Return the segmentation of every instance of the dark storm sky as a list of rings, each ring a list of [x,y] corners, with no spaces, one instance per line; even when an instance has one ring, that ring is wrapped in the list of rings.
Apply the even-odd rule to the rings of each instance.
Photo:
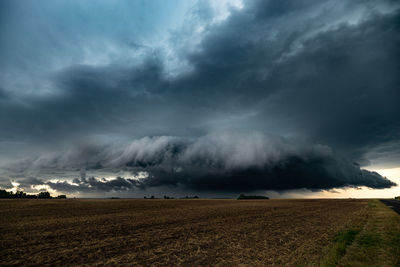
[[[309,0],[253,1],[18,1],[4,0],[0,5],[0,187],[11,188],[14,182],[23,190],[49,189],[81,195],[105,192],[145,192],[149,189],[164,188],[197,192],[246,192],[268,190],[282,191],[304,189],[316,191],[352,187],[388,188],[395,184],[377,173],[361,169],[370,165],[398,167],[400,158],[400,24],[399,2],[390,0],[314,1]]]

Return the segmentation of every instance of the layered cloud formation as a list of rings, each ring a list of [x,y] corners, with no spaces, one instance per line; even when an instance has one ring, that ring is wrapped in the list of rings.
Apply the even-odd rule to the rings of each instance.
[[[13,178],[22,185],[47,185],[58,190],[82,192],[100,190],[118,190],[164,186],[181,186],[196,190],[235,191],[309,189],[316,190],[350,186],[389,187],[394,184],[378,174],[359,169],[361,165],[380,160],[382,154],[391,156],[383,161],[390,165],[399,161],[400,100],[399,89],[400,40],[399,3],[390,0],[368,1],[326,1],[223,1],[219,4],[205,1],[160,3],[152,2],[98,2],[96,10],[92,10],[94,3],[77,1],[61,2],[44,1],[35,8],[22,1],[3,1],[0,26],[3,33],[0,43],[0,128],[0,177],[5,185]],[[102,170],[111,174],[124,170],[142,178],[105,180],[85,177],[74,181],[52,182],[45,178],[60,173],[70,173],[76,176],[81,168]],[[158,7],[167,11],[150,14]],[[172,7],[177,13],[173,17]]]
[[[27,179],[20,182],[22,186],[37,185],[47,185],[56,190],[70,192],[77,192],[145,189],[149,187],[180,186],[195,191],[248,192],[258,190],[286,190],[306,188],[316,190],[346,187],[366,186],[372,188],[386,188],[395,184],[376,173],[363,170],[357,165],[335,154],[330,148],[320,145],[307,145],[289,141],[282,138],[253,132],[244,134],[232,134],[222,133],[208,135],[194,140],[167,136],[139,139],[124,145],[109,144],[101,146],[92,145],[85,148],[79,148],[60,154],[51,154],[32,161],[23,161],[9,166],[9,170],[14,173],[29,173],[54,172],[58,170],[81,170],[81,177],[75,179],[71,182],[48,182],[38,179]],[[130,172],[135,178],[97,179],[93,177],[87,178],[85,171],[99,169],[114,173],[122,170]]]

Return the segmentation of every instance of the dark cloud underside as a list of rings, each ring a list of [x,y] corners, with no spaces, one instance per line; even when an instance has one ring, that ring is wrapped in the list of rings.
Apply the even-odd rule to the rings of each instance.
[[[400,72],[400,16],[398,3],[394,1],[253,1],[245,2],[242,9],[230,8],[230,16],[222,22],[203,24],[214,19],[207,1],[198,3],[184,30],[171,33],[165,49],[152,49],[134,42],[138,32],[122,27],[130,16],[114,17],[119,30],[114,32],[110,25],[101,32],[92,30],[101,26],[96,14],[86,13],[89,6],[81,5],[78,19],[91,18],[83,31],[86,35],[75,33],[76,25],[65,17],[62,22],[54,18],[57,29],[53,29],[51,24],[40,25],[38,35],[44,38],[34,47],[17,46],[26,56],[23,60],[8,51],[10,42],[22,37],[18,31],[26,32],[25,26],[16,27],[11,35],[13,22],[6,18],[0,21],[11,40],[0,40],[0,49],[5,61],[0,64],[0,69],[10,74],[0,76],[0,149],[15,145],[14,150],[26,151],[26,159],[2,167],[1,179],[35,176],[40,182],[60,191],[79,192],[122,190],[163,186],[181,186],[196,190],[235,192],[259,190],[287,190],[305,188],[313,190],[363,186],[374,188],[387,188],[395,184],[375,173],[360,169],[360,165],[367,165],[371,151],[390,152],[390,162],[397,162],[399,153],[393,150],[400,137]],[[75,172],[83,167],[115,173],[123,169],[131,173],[147,172],[148,178],[104,180],[97,178],[77,179],[74,183],[49,181],[36,175],[64,172]],[[60,45],[59,40],[65,40],[66,36],[99,58],[106,56],[94,44],[123,51],[127,57],[138,54],[137,60],[130,60],[109,51],[107,64],[90,64],[79,61],[81,48],[70,43]],[[170,75],[171,59],[163,54],[165,50],[175,53],[173,59],[185,66],[178,74]],[[50,70],[41,67],[34,71],[32,66],[39,61],[40,66],[60,61],[69,63],[64,66]],[[16,69],[20,76],[12,83],[9,79]],[[195,33],[200,23],[204,26],[198,37]],[[68,31],[62,38],[63,30],[59,26],[65,24]],[[21,179],[19,183],[29,185],[28,179]],[[1,153],[0,157],[8,160],[7,153]],[[134,29],[136,24],[131,21],[130,29]]]
[[[194,140],[172,137],[159,137],[139,139],[129,144],[118,146],[110,146],[79,148],[68,153],[56,155],[31,162],[21,162],[12,167],[12,172],[23,171],[27,169],[44,170],[56,170],[62,168],[70,170],[107,170],[112,173],[121,170],[129,172],[134,176],[139,177],[141,173],[147,173],[143,178],[127,179],[119,177],[112,180],[81,177],[73,180],[73,183],[61,182],[48,182],[36,180],[19,181],[22,186],[45,184],[56,190],[70,192],[80,192],[145,189],[153,187],[174,186],[179,186],[195,191],[248,192],[258,190],[278,190],[305,189],[317,190],[347,187],[366,186],[372,188],[386,188],[396,184],[375,173],[364,170],[360,170],[359,166],[336,154],[329,147],[318,145],[311,146],[292,142],[276,136],[262,135],[258,133],[234,134],[221,133],[207,136]]]

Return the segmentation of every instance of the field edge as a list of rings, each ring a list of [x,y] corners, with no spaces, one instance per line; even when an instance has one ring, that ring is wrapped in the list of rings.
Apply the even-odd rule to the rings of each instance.
[[[359,218],[353,221],[337,233],[331,244],[325,257],[321,262],[320,266],[400,266],[400,215],[395,212],[377,199],[369,200],[368,205],[360,214]]]

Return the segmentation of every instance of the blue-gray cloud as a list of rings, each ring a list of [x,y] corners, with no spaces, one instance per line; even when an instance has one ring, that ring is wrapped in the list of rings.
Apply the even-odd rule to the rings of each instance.
[[[45,185],[62,192],[118,191],[144,189],[154,187],[177,186],[194,191],[246,192],[258,190],[281,190],[305,189],[318,190],[345,187],[366,186],[372,188],[387,188],[396,184],[374,172],[361,170],[359,166],[340,156],[327,146],[303,144],[293,140],[287,140],[280,137],[262,134],[254,132],[240,134],[224,133],[217,133],[194,139],[165,136],[139,139],[127,144],[109,144],[80,147],[60,154],[50,155],[30,161],[21,161],[9,167],[10,174],[24,173],[28,170],[39,175],[43,171],[49,173],[61,170],[81,170],[81,177],[69,182],[63,181],[48,181],[32,178],[19,180],[20,186],[28,188],[32,185]],[[97,179],[93,177],[87,178],[83,171],[98,170],[106,170],[111,173],[123,170],[132,174],[135,178]]]
[[[0,143],[23,142],[27,154],[38,154],[84,143],[96,136],[126,141],[147,136],[173,136],[197,139],[211,132],[259,132],[293,137],[301,143],[326,145],[336,151],[327,157],[305,150],[297,150],[296,155],[288,153],[282,163],[265,168],[265,162],[255,168],[248,166],[244,170],[226,171],[183,163],[186,171],[178,174],[147,165],[141,169],[155,175],[131,187],[182,184],[197,190],[247,190],[266,189],[283,190],[300,188],[323,189],[346,186],[366,186],[380,188],[394,185],[377,174],[364,171],[352,163],[367,164],[369,152],[397,142],[400,128],[399,61],[399,4],[393,1],[325,1],[245,1],[243,9],[229,8],[230,16],[214,23],[213,13],[206,1],[199,2],[192,9],[183,26],[166,34],[166,28],[160,26],[163,20],[147,22],[154,3],[146,10],[139,1],[134,4],[122,2],[110,9],[110,4],[101,2],[95,11],[90,4],[73,2],[43,3],[21,20],[15,16],[24,13],[31,4],[3,2],[8,15],[2,18],[0,27],[5,30],[0,45],[1,64],[0,87]],[[57,169],[75,170],[79,164],[70,165],[58,161]],[[113,168],[99,164],[110,171],[129,166],[123,164]],[[165,42],[152,46],[158,36]],[[157,26],[160,32],[149,36]],[[246,142],[241,149],[248,151]]]

